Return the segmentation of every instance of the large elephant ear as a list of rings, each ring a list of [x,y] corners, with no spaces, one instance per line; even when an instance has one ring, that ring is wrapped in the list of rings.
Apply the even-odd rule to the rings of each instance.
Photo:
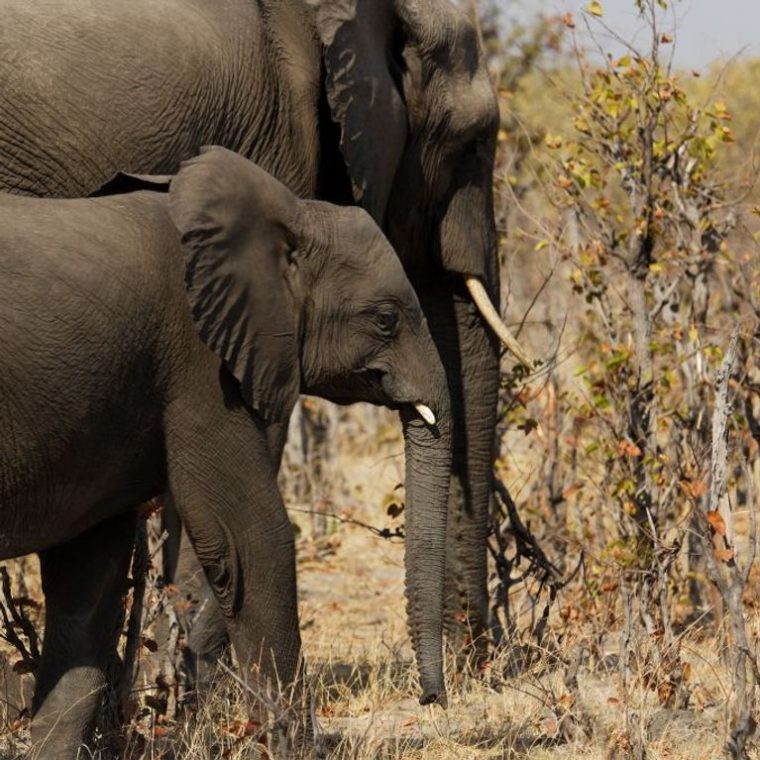
[[[201,155],[183,164],[170,186],[169,209],[172,220],[180,232],[185,256],[186,291],[199,336],[219,357],[239,382],[243,399],[267,421],[285,421],[289,415],[299,394],[300,375],[295,308],[287,283],[288,257],[293,249],[299,202],[293,194],[273,177],[251,162],[225,148],[203,148]]]
[[[332,116],[341,128],[340,148],[352,182],[355,200],[360,203],[380,225],[384,224],[388,200],[395,174],[401,159],[407,137],[407,116],[404,102],[393,76],[392,47],[394,31],[393,4],[376,0],[307,0],[314,9],[316,27],[324,49],[324,59],[327,77],[327,96]]]

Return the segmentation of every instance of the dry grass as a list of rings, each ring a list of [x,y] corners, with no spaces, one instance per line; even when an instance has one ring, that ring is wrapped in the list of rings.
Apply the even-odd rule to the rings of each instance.
[[[318,539],[308,536],[309,515],[293,513],[304,530],[299,545],[299,576],[302,631],[320,729],[333,758],[364,760],[379,758],[455,760],[510,758],[624,758],[622,705],[616,665],[620,631],[601,631],[594,621],[567,624],[554,608],[546,652],[533,652],[522,672],[516,673],[507,653],[497,656],[485,672],[474,678],[461,678],[448,668],[450,709],[418,706],[416,678],[406,627],[403,593],[403,544],[378,538],[358,526],[328,521],[328,534]],[[721,660],[723,642],[709,629],[693,625],[682,633],[682,644],[689,667],[692,704],[688,710],[662,710],[654,693],[642,687],[624,697],[639,710],[646,728],[649,758],[690,759],[720,757],[724,733],[723,719],[730,680]],[[245,737],[247,713],[240,687],[222,673],[214,690],[178,720],[156,723],[151,709],[136,715],[126,735],[125,758],[250,758],[253,742]],[[354,446],[334,463],[341,472],[341,487],[329,509],[379,526],[395,524],[382,506],[402,476],[401,441],[381,414],[379,445]],[[13,711],[6,709],[2,759],[19,757],[28,739],[24,724],[12,731]],[[566,686],[568,666],[581,652],[577,691],[572,696]],[[754,617],[754,628],[760,631],[760,616]],[[104,751],[91,756],[107,758]]]

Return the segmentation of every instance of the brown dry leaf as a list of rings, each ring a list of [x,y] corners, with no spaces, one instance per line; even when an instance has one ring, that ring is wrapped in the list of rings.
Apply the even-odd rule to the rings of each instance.
[[[577,620],[581,616],[578,609],[572,602],[560,608],[560,617],[565,621]]]
[[[659,703],[662,705],[669,703],[672,698],[673,694],[673,688],[672,684],[668,682],[664,682],[659,685],[657,691]]]
[[[394,501],[388,504],[386,511],[389,516],[394,519],[398,517],[403,513],[404,509],[404,505]]]
[[[418,718],[415,716],[411,716],[401,721],[400,726],[401,730],[409,730],[417,726],[418,722]]]
[[[624,439],[618,442],[618,452],[620,456],[637,457],[641,456],[642,452],[639,447],[628,439]]]
[[[568,487],[562,492],[562,496],[566,501],[582,490],[584,484],[580,481],[578,481]]]
[[[575,23],[573,15],[570,11],[564,14],[562,20],[564,25],[571,29],[575,29]]]
[[[717,560],[721,562],[727,562],[731,561],[734,557],[734,550],[729,547],[727,548],[717,548],[714,550],[714,554]]]
[[[694,501],[707,492],[707,483],[701,480],[693,481],[685,480],[681,480],[678,485],[685,494],[693,501]]]
[[[706,515],[708,523],[716,534],[722,536],[726,536],[726,526],[722,517],[718,511],[708,511]]]
[[[29,663],[23,660],[18,660],[13,664],[12,669],[14,673],[18,675],[22,675],[34,672],[34,667]]]
[[[238,739],[255,734],[259,728],[259,723],[251,719],[244,722],[239,720],[233,721],[223,727],[224,731]]]

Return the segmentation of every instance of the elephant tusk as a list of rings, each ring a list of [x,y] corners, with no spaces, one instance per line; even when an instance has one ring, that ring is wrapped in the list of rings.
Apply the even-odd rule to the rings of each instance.
[[[497,336],[518,360],[528,367],[533,367],[533,361],[528,354],[520,345],[507,328],[490,299],[480,279],[474,276],[465,276],[465,283],[476,306],[485,320]]]
[[[416,403],[414,406],[417,412],[428,425],[432,426],[436,425],[436,418],[432,410],[428,406],[421,403]]]

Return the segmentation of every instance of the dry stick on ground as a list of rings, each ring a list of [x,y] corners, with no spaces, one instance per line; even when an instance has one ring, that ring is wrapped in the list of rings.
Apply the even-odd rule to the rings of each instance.
[[[286,508],[290,512],[296,512],[309,515],[320,514],[333,519],[343,524],[353,525],[369,531],[379,538],[390,540],[397,539],[402,541],[405,537],[405,533],[403,527],[399,526],[392,528],[380,528],[350,517],[345,516],[334,512],[292,507]]]
[[[729,729],[726,751],[735,760],[747,758],[748,743],[753,739],[757,728],[756,709],[756,693],[759,683],[758,653],[750,643],[742,600],[754,556],[755,530],[755,500],[748,501],[753,523],[752,536],[753,546],[748,564],[742,567],[733,544],[733,521],[726,497],[726,477],[728,454],[728,422],[732,409],[729,393],[729,383],[736,362],[740,327],[733,334],[726,354],[715,379],[715,402],[712,424],[712,439],[709,498],[706,511],[700,514],[700,538],[710,578],[720,593],[725,613],[731,627],[733,648],[730,654],[732,665],[732,697],[727,704]],[[750,429],[754,436],[757,427],[755,419],[755,430],[751,425]],[[748,476],[747,481],[751,488],[752,479]]]
[[[135,678],[135,671],[140,645],[143,639],[142,635],[145,599],[146,579],[150,566],[150,557],[148,547],[147,527],[145,519],[139,519],[136,531],[136,540],[132,563],[131,581],[132,591],[132,602],[126,632],[126,640],[122,666],[117,687],[117,699],[122,718],[127,717],[129,697]]]
[[[315,715],[313,700],[308,707],[308,726],[302,723],[302,705],[296,694],[301,687],[308,690],[308,685],[296,683],[287,690],[283,689],[282,684],[278,682],[277,691],[273,696],[269,689],[258,689],[242,678],[221,660],[217,664],[229,677],[270,714],[269,720],[264,721],[248,734],[256,741],[262,741],[269,732],[275,737],[277,742],[281,742],[287,736],[286,745],[290,751],[294,750],[288,743],[294,739],[298,744],[304,737],[297,737],[299,727],[305,730],[305,735],[312,729],[318,757],[321,750],[323,740],[317,723],[312,722]],[[277,701],[286,695],[286,690],[290,695],[282,704]]]
[[[123,634],[125,638],[123,657],[115,650],[108,665],[108,683],[98,721],[98,732],[105,738],[111,751],[121,755],[125,748],[125,738],[121,728],[132,717],[129,713],[129,703],[134,680],[136,660],[142,638],[142,623],[145,600],[145,580],[150,560],[148,552],[146,525],[145,520],[140,519],[136,525],[134,546],[131,567],[131,578],[129,582],[132,592],[132,599],[128,619],[126,615],[126,609],[122,608],[117,626],[119,631],[118,644]]]
[[[28,672],[36,672],[39,663],[40,655],[39,638],[33,624],[28,618],[21,603],[13,597],[9,575],[6,567],[0,567],[0,577],[2,581],[2,590],[3,598],[0,604],[0,614],[3,620],[3,630],[2,637],[17,650],[22,659],[24,669]],[[24,642],[17,632],[17,629],[21,630],[26,637],[28,644]]]
[[[497,605],[501,607],[504,615],[508,634],[515,633],[516,623],[509,607],[509,588],[532,575],[539,582],[539,593],[534,596],[534,608],[542,589],[546,587],[549,591],[549,598],[533,630],[537,646],[541,646],[551,606],[560,590],[574,578],[581,566],[583,559],[582,555],[577,566],[567,579],[563,580],[561,572],[547,556],[530,530],[521,520],[516,506],[506,486],[498,477],[494,475],[494,485],[500,512],[499,518],[492,516],[491,531],[497,546],[488,545],[495,563],[500,583]],[[493,614],[492,632],[497,646],[501,644],[505,637],[497,616]],[[513,535],[515,543],[515,555],[511,558],[507,558],[507,545],[504,537],[508,533]],[[512,570],[525,559],[529,566],[519,578],[512,578]]]
[[[530,631],[535,640],[534,654],[547,651],[543,643],[551,607],[562,589],[573,581],[583,565],[584,557],[582,553],[574,570],[564,580],[560,570],[547,556],[530,529],[522,520],[507,487],[498,477],[494,476],[496,501],[499,506],[499,516],[491,515],[491,530],[495,542],[489,542],[489,549],[494,560],[499,581],[494,607],[502,611],[508,636],[518,633],[516,617],[512,612],[509,603],[510,588],[533,576],[539,584],[538,592],[530,594],[532,618]],[[583,648],[578,648],[568,658],[557,654],[566,667],[563,681],[569,700],[558,698],[553,689],[549,690],[551,703],[545,705],[557,716],[560,736],[566,741],[574,741],[589,735],[590,721],[581,704],[577,675],[584,653]],[[492,635],[497,648],[506,638],[497,614],[493,613]],[[548,588],[548,598],[537,621],[534,614],[543,588]],[[506,534],[513,535],[515,547],[514,556],[508,558]],[[513,578],[512,571],[525,559],[529,567],[520,575]],[[531,662],[528,656],[516,664],[523,669]]]

